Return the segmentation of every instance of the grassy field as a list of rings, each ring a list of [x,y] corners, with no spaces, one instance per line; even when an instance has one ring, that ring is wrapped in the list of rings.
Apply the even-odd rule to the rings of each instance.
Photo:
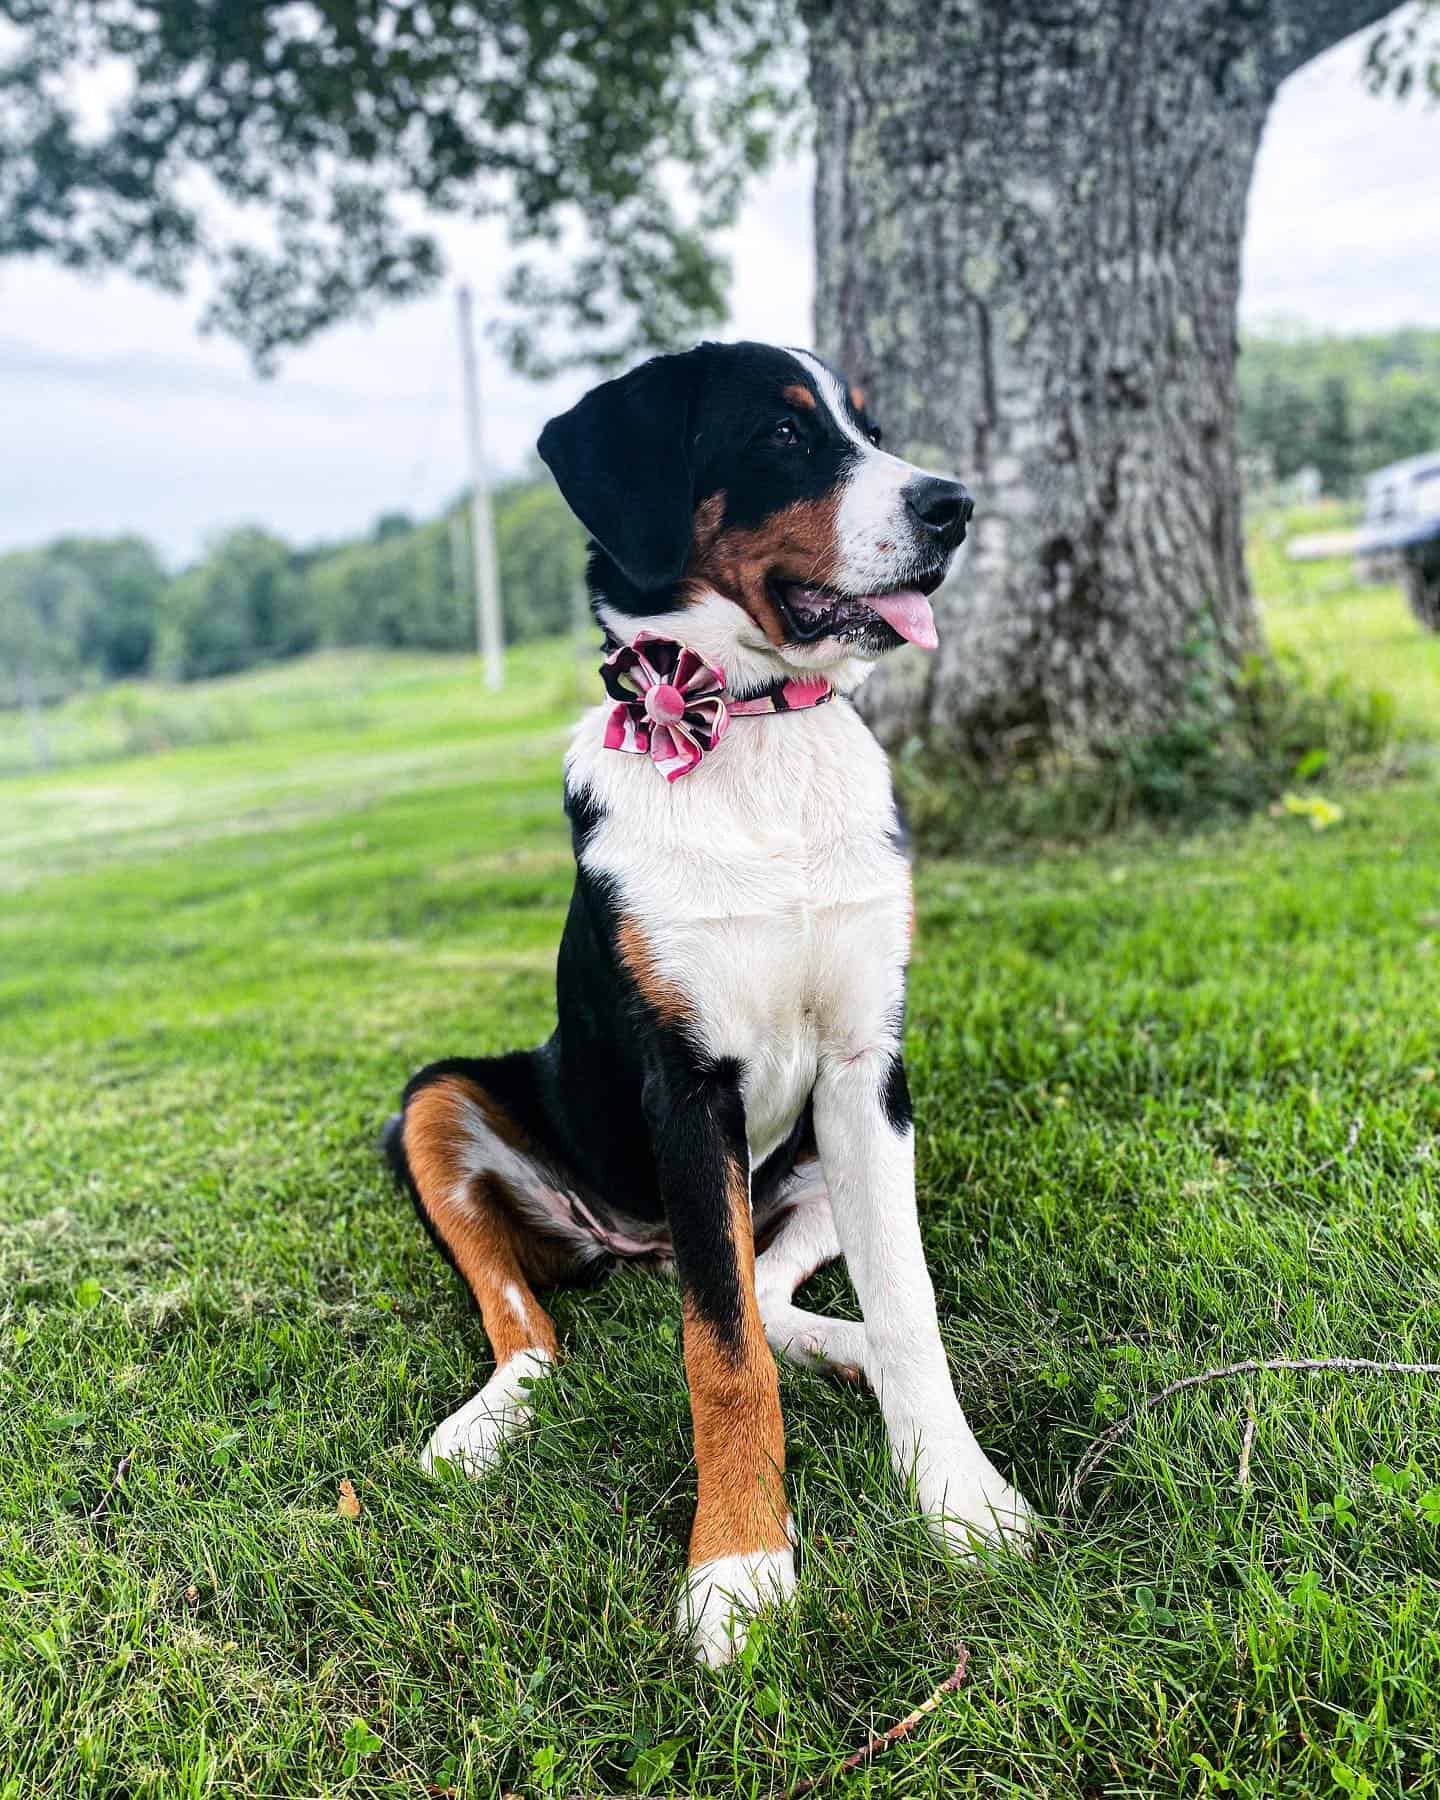
[[[1434,734],[1440,728],[1440,638],[1419,631],[1399,586],[1374,587],[1358,584],[1349,559],[1307,564],[1288,563],[1283,553],[1286,540],[1303,533],[1337,531],[1358,523],[1359,506],[1324,500],[1310,507],[1276,512],[1252,524],[1249,540],[1251,577],[1265,601],[1266,626],[1275,647],[1298,651],[1317,676],[1347,675],[1357,682],[1391,692],[1399,702],[1402,719]]]
[[[889,1479],[879,1417],[867,1396],[788,1369],[782,1376],[803,1565],[796,1607],[769,1623],[746,1666],[704,1676],[669,1633],[694,1492],[674,1288],[638,1273],[554,1302],[567,1356],[529,1432],[485,1485],[418,1474],[420,1443],[489,1370],[480,1328],[373,1154],[374,1133],[410,1069],[435,1055],[537,1040],[550,1026],[552,961],[570,881],[557,769],[576,684],[566,651],[517,655],[504,704],[481,703],[471,668],[425,660],[331,659],[146,704],[225,709],[226,732],[174,732],[184,747],[0,783],[0,1407],[0,1796],[780,1794],[919,1702],[969,1647],[969,1677],[915,1736],[832,1791],[885,1795],[1440,1795],[1440,1392],[1412,1378],[1259,1376],[1170,1401],[1123,1439],[1067,1520],[1056,1499],[1089,1440],[1149,1392],[1190,1371],[1248,1356],[1440,1358],[1440,784],[1429,778],[1340,794],[1344,819],[1322,832],[1290,814],[1184,840],[1125,838],[1091,852],[923,869],[910,1035],[924,1217],[951,1355],[979,1435],[1053,1521],[1034,1560],[965,1571],[941,1557]],[[1271,606],[1275,636],[1395,687],[1410,718],[1440,727],[1440,641],[1422,639],[1392,591],[1357,592],[1323,569]],[[835,1270],[810,1285],[817,1305],[852,1307]]]

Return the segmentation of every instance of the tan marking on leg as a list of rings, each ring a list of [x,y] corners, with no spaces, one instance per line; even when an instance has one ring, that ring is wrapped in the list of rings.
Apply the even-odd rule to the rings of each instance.
[[[642,997],[660,1022],[670,1025],[684,1024],[692,1013],[692,1009],[681,991],[658,972],[654,952],[638,923],[628,917],[620,922],[616,935],[618,953]]]
[[[738,1161],[731,1160],[728,1180],[731,1216],[742,1308],[739,1342],[726,1340],[685,1301],[684,1352],[691,1404],[699,1493],[688,1557],[692,1568],[719,1558],[756,1551],[779,1551],[789,1548],[788,1515],[783,1478],[785,1451],[776,1366],[765,1338],[755,1294],[754,1259],[747,1181]]]
[[[803,384],[796,383],[788,386],[783,390],[783,397],[793,405],[806,410],[815,410],[817,405],[816,397],[812,390]]]
[[[532,1272],[543,1278],[561,1253],[524,1232],[506,1203],[506,1185],[494,1173],[473,1173],[473,1126],[467,1125],[466,1106],[476,1107],[489,1122],[489,1098],[478,1086],[459,1077],[446,1077],[416,1092],[406,1109],[403,1140],[410,1171],[427,1216],[475,1298],[498,1366],[524,1349],[542,1349],[553,1357],[558,1347],[553,1325],[536,1299],[527,1276]]]

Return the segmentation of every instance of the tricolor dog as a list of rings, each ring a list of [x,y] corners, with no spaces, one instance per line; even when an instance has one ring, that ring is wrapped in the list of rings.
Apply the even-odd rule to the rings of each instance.
[[[962,486],[887,454],[864,395],[817,356],[751,344],[703,344],[601,385],[543,430],[538,449],[592,540],[588,585],[607,643],[606,702],[581,719],[565,763],[565,799],[578,871],[557,965],[558,1026],[538,1049],[436,1062],[413,1076],[386,1137],[394,1166],[477,1301],[497,1364],[485,1387],[436,1429],[421,1458],[481,1474],[524,1420],[558,1353],[555,1330],[534,1291],[623,1258],[673,1263],[680,1287],[699,1490],[680,1622],[704,1662],[721,1663],[743,1642],[747,1614],[795,1585],[775,1354],[812,1367],[862,1371],[882,1409],[897,1472],[910,1478],[934,1530],[956,1549],[1029,1535],[1029,1508],[981,1450],[954,1395],[917,1219],[911,1110],[900,1046],[913,909],[910,876],[885,757],[847,697],[879,658],[905,642],[936,645],[930,600],[963,537],[973,503]],[[800,1283],[843,1254],[864,1323],[819,1316],[793,1304]]]

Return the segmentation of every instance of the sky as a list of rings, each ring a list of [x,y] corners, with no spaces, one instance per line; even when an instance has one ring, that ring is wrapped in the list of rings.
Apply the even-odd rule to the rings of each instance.
[[[336,329],[286,360],[278,377],[259,380],[236,345],[195,332],[201,302],[159,295],[119,276],[94,282],[39,263],[0,265],[0,551],[67,533],[142,532],[175,564],[196,555],[213,532],[238,523],[261,523],[298,544],[361,533],[384,511],[433,512],[466,482],[452,288],[363,324]],[[1310,65],[1282,88],[1265,133],[1250,203],[1241,309],[1246,325],[1284,318],[1327,329],[1358,332],[1440,320],[1440,110],[1371,99],[1358,80],[1364,39],[1357,37]],[[810,166],[797,158],[755,187],[731,241],[736,273],[727,335],[793,343],[811,341]],[[510,375],[488,351],[483,357],[487,466],[492,476],[523,468],[541,424],[588,385],[582,374],[542,387]],[[506,249],[500,228],[444,226],[454,278],[471,282],[481,316],[500,286]]]

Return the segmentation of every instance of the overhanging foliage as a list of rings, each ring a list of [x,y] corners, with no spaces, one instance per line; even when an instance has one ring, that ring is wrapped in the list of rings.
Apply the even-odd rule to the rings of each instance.
[[[505,291],[518,308],[506,338],[512,360],[532,373],[565,361],[615,362],[721,321],[728,271],[712,237],[733,215],[745,176],[766,163],[787,92],[798,79],[785,0],[646,0],[614,7],[592,0],[333,0],[239,5],[213,0],[5,0],[11,42],[0,36],[0,257],[44,255],[76,269],[116,269],[175,292],[200,268],[214,281],[203,323],[239,339],[262,367],[324,327],[429,290],[444,274],[434,219],[500,216],[526,253],[510,270]],[[546,355],[545,329],[563,326],[565,356]]]

